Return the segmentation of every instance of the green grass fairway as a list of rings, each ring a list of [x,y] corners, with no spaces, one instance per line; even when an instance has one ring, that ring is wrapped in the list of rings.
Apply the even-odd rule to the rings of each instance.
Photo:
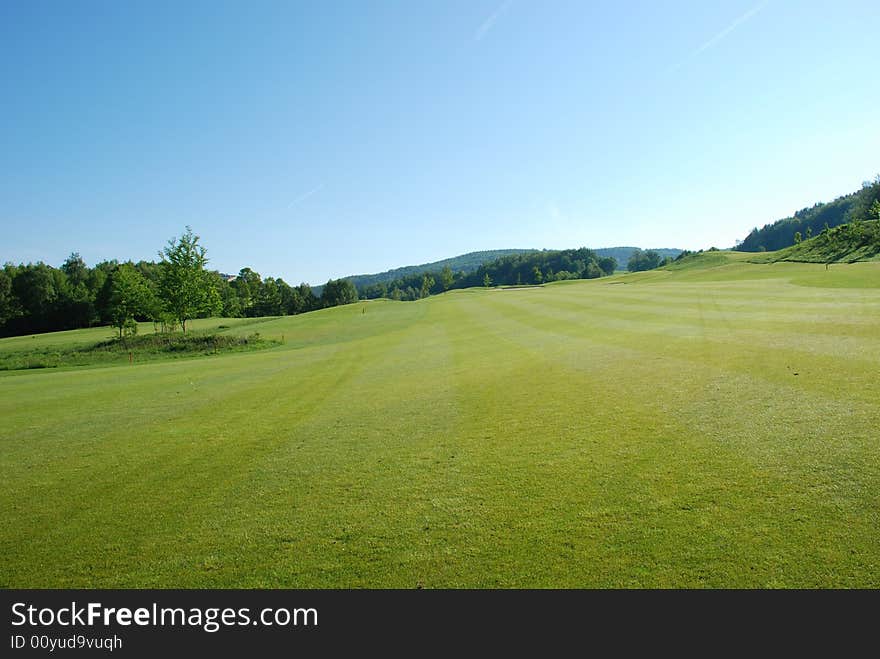
[[[517,290],[463,290],[411,303],[376,301],[274,320],[201,321],[204,328],[227,324],[225,331],[285,338],[284,345],[256,352],[78,369],[0,373],[0,587],[880,587],[880,262],[835,265],[746,263],[747,256],[720,252],[671,269]],[[1,340],[0,351],[102,340],[107,328]]]

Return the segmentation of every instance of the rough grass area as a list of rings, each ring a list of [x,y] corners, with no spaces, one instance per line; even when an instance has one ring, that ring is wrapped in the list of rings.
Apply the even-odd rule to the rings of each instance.
[[[131,364],[167,358],[200,356],[262,349],[280,345],[280,340],[263,338],[258,331],[247,336],[227,334],[191,332],[185,335],[181,333],[156,333],[104,340],[90,345],[77,343],[58,346],[34,346],[31,350],[23,349],[6,352],[0,350],[0,370],[25,370],[92,365]]]
[[[880,263],[752,265],[743,255],[711,253],[720,264],[549,284],[537,290],[461,290],[411,303],[376,301],[264,321],[257,331],[286,341],[275,349],[119,366],[0,374],[0,587],[880,587]],[[0,341],[0,354],[23,343],[73,340],[48,336]],[[220,331],[243,335],[256,331],[251,320]],[[75,335],[92,344],[107,336]]]

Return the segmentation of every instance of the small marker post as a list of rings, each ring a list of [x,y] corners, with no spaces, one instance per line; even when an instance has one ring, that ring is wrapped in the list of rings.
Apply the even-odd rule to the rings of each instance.
[[[129,363],[132,364],[133,362],[133,356],[131,350],[129,353]]]

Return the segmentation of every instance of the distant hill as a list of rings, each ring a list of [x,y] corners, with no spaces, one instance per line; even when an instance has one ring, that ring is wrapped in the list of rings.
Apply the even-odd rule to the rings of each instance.
[[[811,207],[796,212],[793,216],[781,219],[760,229],[755,228],[735,249],[739,251],[754,252],[779,250],[795,244],[795,234],[799,232],[804,239],[818,235],[825,227],[832,228],[856,220],[874,219],[871,215],[873,204],[880,199],[880,175],[871,182],[865,182],[860,190],[840,197],[828,203],[818,203]]]
[[[374,274],[364,274],[345,277],[360,289],[364,287],[380,283],[385,283],[426,272],[437,272],[448,266],[454,272],[470,273],[475,271],[482,265],[496,260],[501,257],[539,251],[534,249],[500,249],[496,250],[478,251],[434,262],[418,265],[406,266]]]
[[[756,257],[760,261],[769,262],[788,261],[818,263],[851,263],[857,261],[880,259],[880,220],[862,222],[858,221],[838,226],[823,232],[817,236],[781,250]]]
[[[611,247],[609,248],[601,248],[592,250],[602,257],[612,257],[616,259],[618,266],[618,270],[626,270],[627,264],[634,251],[641,248],[633,247]],[[684,250],[672,248],[650,248],[650,250],[658,253],[662,259],[668,257],[675,259]]]
[[[537,249],[500,249],[473,252],[430,263],[401,267],[374,274],[364,274],[345,277],[360,289],[379,283],[388,283],[413,275],[419,275],[425,272],[438,272],[447,266],[455,273],[462,272],[468,274],[477,270],[482,266],[504,257],[541,251]],[[612,257],[616,259],[620,270],[625,270],[629,258],[637,247],[611,247],[591,250],[601,257]],[[661,256],[675,258],[683,251],[679,249],[663,248],[654,248]],[[321,286],[312,288],[319,292]]]

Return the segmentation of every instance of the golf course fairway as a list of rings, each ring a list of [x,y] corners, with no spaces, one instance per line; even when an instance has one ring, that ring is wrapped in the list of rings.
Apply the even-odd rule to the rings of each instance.
[[[0,372],[0,586],[7,588],[182,588],[880,587],[880,262],[839,265],[746,262],[747,254],[717,252],[684,266],[591,280],[559,282],[538,288],[458,290],[414,302],[368,301],[296,316],[267,319],[205,319],[192,326],[283,340],[283,344],[252,352],[120,364]],[[93,329],[0,340],[0,352],[107,339],[113,329]]]

